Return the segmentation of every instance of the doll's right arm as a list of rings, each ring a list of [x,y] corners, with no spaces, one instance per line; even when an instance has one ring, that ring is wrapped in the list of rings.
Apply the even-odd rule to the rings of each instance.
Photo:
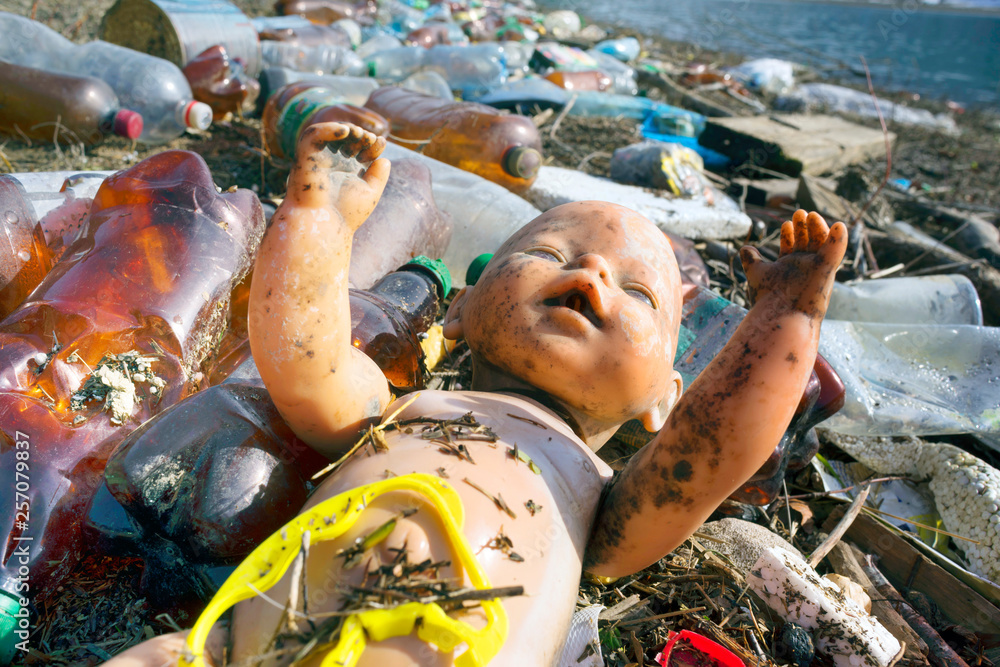
[[[366,424],[380,416],[390,398],[389,386],[377,365],[351,344],[351,325],[348,286],[348,272],[353,233],[366,220],[380,198],[389,174],[389,161],[379,158],[385,140],[351,125],[324,122],[305,129],[298,144],[295,164],[289,176],[286,198],[279,207],[258,251],[250,293],[249,311],[251,351],[263,381],[283,418],[301,439],[331,458],[343,453]],[[335,156],[328,149],[348,157],[346,169],[335,168]],[[375,160],[359,177],[360,164]]]

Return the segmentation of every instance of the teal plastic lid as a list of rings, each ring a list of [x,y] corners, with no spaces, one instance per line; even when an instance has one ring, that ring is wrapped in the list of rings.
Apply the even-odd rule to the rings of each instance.
[[[477,282],[486,266],[493,257],[493,253],[484,253],[473,259],[468,268],[466,274],[466,285],[473,285]]]
[[[450,293],[452,286],[452,278],[448,269],[444,262],[440,259],[431,259],[425,256],[421,255],[411,259],[404,267],[415,266],[425,269],[435,280],[440,290],[440,296],[443,300]]]
[[[14,616],[21,610],[20,600],[18,596],[0,588],[0,664],[6,665],[12,662],[16,651],[17,637],[14,633],[18,626],[18,618]]]

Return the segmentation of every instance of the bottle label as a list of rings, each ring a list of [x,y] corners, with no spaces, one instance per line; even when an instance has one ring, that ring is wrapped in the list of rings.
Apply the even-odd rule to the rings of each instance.
[[[290,158],[294,158],[296,146],[302,130],[316,111],[323,107],[344,101],[333,95],[329,88],[321,87],[307,89],[295,96],[286,103],[278,122],[279,144],[284,154]]]

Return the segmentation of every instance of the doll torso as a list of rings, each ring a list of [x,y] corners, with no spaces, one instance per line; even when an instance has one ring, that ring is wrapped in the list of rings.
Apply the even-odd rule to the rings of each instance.
[[[524,586],[524,595],[503,600],[511,623],[508,638],[493,664],[544,665],[557,659],[577,597],[582,557],[604,484],[611,478],[611,471],[553,412],[528,399],[497,393],[424,391],[398,400],[385,411],[388,416],[412,399],[393,421],[422,420],[384,431],[384,446],[365,445],[318,487],[305,508],[365,483],[417,472],[445,477],[462,499],[465,514],[464,533],[494,587]],[[383,560],[393,557],[391,549],[407,546],[411,561],[449,559],[448,547],[433,523],[433,509],[399,523],[392,537],[381,546]],[[312,547],[308,572],[310,590],[318,591],[331,581],[359,585],[363,567],[341,570],[334,555],[341,546],[326,542]],[[240,605],[252,609],[254,630],[239,627],[248,610],[237,608],[234,636],[271,634],[263,617],[274,617],[258,599]],[[370,504],[368,525],[377,526],[397,515],[405,500],[392,504]],[[457,420],[470,413],[473,421],[463,426],[461,434],[440,420]],[[331,609],[340,608],[335,592],[322,606]],[[279,583],[271,597],[283,601]],[[465,619],[476,626],[475,614],[466,614]],[[233,657],[243,653],[237,640]],[[511,510],[500,509],[494,497]]]

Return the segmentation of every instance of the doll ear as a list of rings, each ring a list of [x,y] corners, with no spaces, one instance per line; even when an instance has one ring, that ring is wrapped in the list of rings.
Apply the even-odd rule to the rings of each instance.
[[[461,289],[453,299],[445,315],[442,331],[444,338],[451,340],[458,340],[464,338],[464,327],[462,321],[462,316],[466,302],[473,289],[470,285]]]
[[[681,395],[683,387],[683,381],[679,373],[675,370],[671,370],[672,377],[667,389],[666,395],[655,405],[639,417],[645,429],[653,434],[663,428],[667,418]]]

